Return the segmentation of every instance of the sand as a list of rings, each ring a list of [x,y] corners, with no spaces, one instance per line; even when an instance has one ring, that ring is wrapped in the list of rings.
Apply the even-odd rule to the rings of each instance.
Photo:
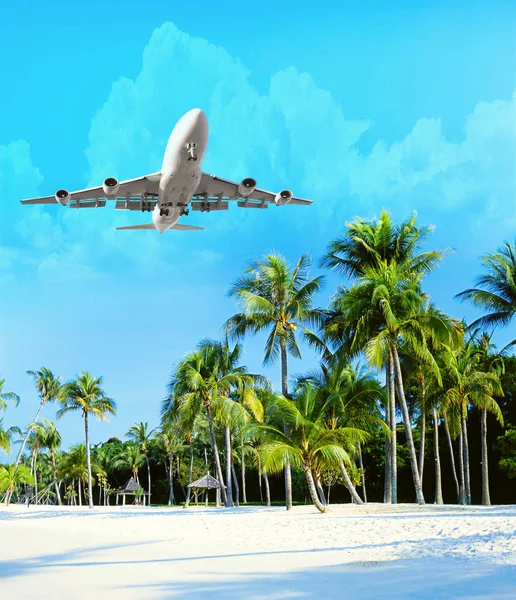
[[[290,513],[281,508],[203,509],[116,507],[103,508],[14,506],[0,508],[0,598],[80,598],[141,599],[154,598],[255,599],[280,600],[294,598],[413,599],[516,598],[516,507],[447,507],[403,505],[392,507],[374,504],[364,507],[337,505],[322,516],[312,507],[295,507]]]

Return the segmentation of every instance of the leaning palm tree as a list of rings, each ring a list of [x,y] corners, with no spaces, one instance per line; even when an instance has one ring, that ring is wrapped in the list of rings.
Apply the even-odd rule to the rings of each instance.
[[[241,391],[253,384],[253,377],[247,374],[241,367],[228,371],[226,362],[221,351],[220,343],[209,340],[203,340],[199,345],[197,350],[183,359],[179,364],[169,384],[169,394],[162,407],[162,418],[169,419],[179,418],[180,421],[191,425],[202,412],[206,411],[208,419],[211,442],[217,477],[222,484],[221,493],[224,505],[228,507],[228,498],[226,494],[214,424],[214,411],[228,413],[246,410],[228,397],[233,390]]]
[[[150,442],[153,438],[156,429],[149,430],[147,422],[140,422],[130,428],[126,436],[129,439],[139,445],[143,454],[144,454],[147,468],[148,482],[148,505],[151,506],[151,478],[150,465],[148,455],[148,447]]]
[[[55,453],[61,445],[61,436],[55,424],[55,423],[43,418],[42,424],[36,424],[34,427],[34,432],[39,439],[41,447],[46,449],[50,452],[52,466],[53,480],[57,501],[60,506],[62,504],[57,477],[57,470],[56,466]]]
[[[108,421],[107,414],[116,415],[116,403],[111,399],[107,397],[101,387],[102,381],[102,377],[96,378],[86,372],[82,372],[80,376],[75,380],[70,381],[62,386],[59,397],[62,407],[56,415],[60,418],[69,412],[76,411],[80,411],[84,419],[85,435],[85,443],[87,460],[88,480],[88,497],[89,507],[93,508],[92,475],[89,436],[89,418],[90,414],[103,421]]]
[[[309,382],[319,394],[321,400],[327,407],[326,426],[331,429],[342,427],[356,427],[371,433],[380,427],[386,428],[385,424],[380,417],[379,407],[385,402],[385,393],[377,379],[363,368],[353,366],[346,355],[337,352],[327,364],[321,364],[320,370],[298,378],[298,385],[302,386]],[[363,504],[363,500],[357,492],[343,460],[338,466],[343,480],[349,492],[353,501],[358,504]],[[361,461],[361,448],[359,440],[356,449]],[[365,500],[365,474],[362,480]]]
[[[306,254],[301,257],[293,269],[282,255],[272,253],[252,262],[243,276],[238,278],[233,283],[228,295],[239,301],[243,311],[231,317],[225,324],[225,329],[229,335],[240,341],[247,334],[254,334],[264,331],[268,332],[264,357],[264,365],[271,364],[280,358],[281,370],[282,394],[288,398],[288,355],[301,359],[301,353],[296,340],[297,328],[320,320],[320,311],[314,309],[312,305],[315,293],[320,290],[323,277],[309,279],[310,259]],[[285,468],[286,502],[287,511],[292,507],[292,489],[290,468],[287,461]],[[288,453],[284,456],[288,462]]]
[[[29,468],[24,465],[15,466],[14,464],[7,467],[3,465],[0,465],[0,493],[5,493],[4,503],[7,505],[11,497],[18,485],[30,485],[34,483],[34,478]]]
[[[351,463],[348,453],[344,448],[367,438],[367,434],[360,429],[339,427],[330,430],[326,425],[329,404],[322,402],[317,390],[308,383],[299,390],[295,400],[290,400],[281,396],[275,397],[268,407],[264,423],[256,421],[250,427],[265,433],[259,452],[263,467],[268,472],[273,473],[282,472],[287,457],[292,465],[300,468],[304,471],[310,495],[313,503],[320,512],[325,512],[326,507],[318,495],[314,478],[314,471],[319,472],[329,468],[337,468],[341,462]],[[288,431],[288,435],[283,432]]]
[[[48,403],[57,399],[61,386],[60,377],[55,377],[51,370],[47,367],[43,367],[39,370],[35,371],[27,371],[27,374],[32,378],[40,396],[40,405],[32,423],[37,423],[44,407]],[[15,470],[19,462],[24,449],[31,432],[30,428],[28,428],[19,450],[15,463]]]
[[[486,272],[477,279],[476,287],[465,290],[456,296],[464,300],[470,300],[475,306],[485,309],[490,312],[474,322],[470,327],[480,327],[491,328],[498,325],[507,326],[516,316],[516,240],[512,243],[506,242],[493,254],[483,255],[482,262]]]

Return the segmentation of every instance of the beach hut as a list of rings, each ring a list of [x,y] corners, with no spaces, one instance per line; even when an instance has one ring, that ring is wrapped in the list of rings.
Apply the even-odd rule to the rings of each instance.
[[[120,504],[119,503],[119,496],[122,496],[122,505],[125,505],[126,501],[125,502],[126,496],[133,496],[134,498],[133,503],[137,503],[138,495],[138,490],[142,487],[132,476],[120,489],[116,491],[116,505]],[[141,497],[144,506],[146,502],[146,496],[148,496],[148,491],[143,490]]]
[[[198,495],[203,491],[205,492],[206,506],[208,506],[208,493],[210,489],[216,489],[216,506],[219,507],[220,505],[220,490],[222,486],[220,482],[215,478],[211,476],[208,471],[207,475],[189,484],[188,487],[192,489],[195,495],[196,505],[198,502]]]

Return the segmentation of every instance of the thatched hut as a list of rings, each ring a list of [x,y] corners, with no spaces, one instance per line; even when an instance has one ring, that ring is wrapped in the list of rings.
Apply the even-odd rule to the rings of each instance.
[[[208,506],[208,493],[210,489],[216,489],[216,507],[220,506],[220,491],[222,484],[215,478],[211,476],[208,472],[205,476],[189,484],[188,487],[192,489],[195,497],[196,504],[198,504],[198,496],[201,492],[205,492],[205,498],[206,506]]]
[[[141,497],[144,506],[146,502],[146,498],[149,494],[148,491],[143,490],[142,486],[132,476],[120,489],[115,492],[116,496],[116,505],[120,504],[119,503],[119,496],[122,496],[122,505],[126,505],[126,496],[133,496],[134,500],[133,501],[134,504],[138,503],[139,498],[140,494],[138,492],[141,488],[143,491]]]

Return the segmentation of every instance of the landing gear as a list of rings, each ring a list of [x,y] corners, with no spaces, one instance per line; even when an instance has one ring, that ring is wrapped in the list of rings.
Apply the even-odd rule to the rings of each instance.
[[[197,161],[196,146],[198,145],[194,142],[190,142],[188,143],[187,144],[187,153],[188,155],[187,160],[190,161],[190,160]]]
[[[160,208],[160,216],[169,216],[169,209],[167,208]]]
[[[182,208],[180,215],[183,216],[187,216],[189,213],[189,209],[185,208]]]

